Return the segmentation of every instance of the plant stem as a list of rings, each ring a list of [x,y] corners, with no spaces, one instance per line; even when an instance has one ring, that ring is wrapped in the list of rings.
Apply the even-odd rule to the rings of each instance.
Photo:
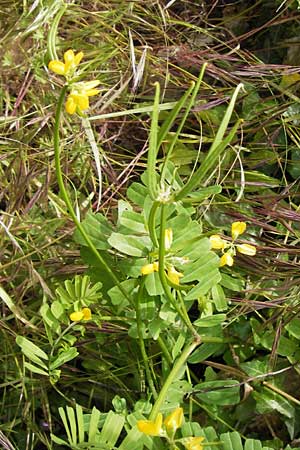
[[[84,229],[73,208],[71,201],[64,184],[60,161],[60,121],[62,109],[66,92],[69,85],[65,85],[62,89],[58,102],[56,110],[54,132],[54,142],[55,164],[56,175],[61,195],[67,207],[69,214],[74,222],[90,250],[94,255],[100,264],[122,293],[129,301],[132,305],[133,302],[126,291],[120,283],[118,279],[96,248]]]
[[[148,360],[148,356],[146,352],[145,344],[142,333],[142,324],[140,310],[140,304],[144,288],[145,279],[143,279],[139,287],[136,304],[136,320],[139,342],[139,344],[144,365],[147,379],[151,392],[155,400],[157,399],[158,395],[152,378]]]
[[[175,363],[162,388],[155,402],[149,417],[149,420],[155,420],[156,417],[161,408],[162,405],[165,400],[168,391],[170,387],[173,382],[177,377],[183,365],[185,364],[188,357],[201,342],[201,338],[198,336],[190,343],[186,345],[182,352],[180,356]]]
[[[161,203],[161,212],[160,231],[159,254],[159,275],[160,279],[164,292],[168,299],[190,331],[195,338],[199,337],[191,322],[187,314],[184,314],[172,295],[170,288],[166,279],[165,270],[165,240],[166,218],[166,212],[165,205]]]

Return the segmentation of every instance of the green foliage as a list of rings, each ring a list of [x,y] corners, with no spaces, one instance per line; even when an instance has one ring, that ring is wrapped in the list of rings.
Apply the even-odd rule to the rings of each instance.
[[[299,370],[299,280],[298,267],[299,219],[299,88],[298,1],[214,2],[178,2],[103,2],[59,2],[2,2],[1,11],[2,38],[0,175],[2,184],[0,202],[1,276],[1,421],[0,446],[21,450],[34,449],[87,448],[133,450],[168,448],[164,437],[141,435],[136,425],[138,420],[153,420],[158,412],[169,413],[179,406],[184,407],[185,422],[175,436],[177,449],[186,450],[186,437],[205,436],[203,448],[231,450],[295,449],[300,435]],[[64,99],[57,94],[64,80],[47,69],[50,58],[62,60],[64,51],[71,48],[85,53],[75,81],[100,80],[100,96],[91,100],[90,117],[70,116],[64,110]],[[219,233],[229,244],[232,221],[247,221],[247,230],[237,244],[252,243],[258,248],[255,258],[235,254],[234,266],[219,267],[222,250],[213,251],[208,236]],[[84,308],[91,312],[90,319],[79,318]],[[54,118],[54,110],[59,104],[63,108]]]

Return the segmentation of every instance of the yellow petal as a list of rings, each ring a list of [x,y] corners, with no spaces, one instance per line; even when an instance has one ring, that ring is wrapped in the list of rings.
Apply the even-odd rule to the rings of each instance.
[[[141,270],[141,274],[143,275],[147,275],[153,273],[155,271],[154,264],[147,264],[143,266],[142,266]]]
[[[170,249],[172,244],[173,238],[173,232],[171,228],[169,228],[165,230],[165,249],[168,250]]]
[[[183,274],[179,272],[172,266],[168,269],[167,275],[170,281],[174,284],[179,285],[180,283],[180,278],[183,277]]]
[[[236,247],[239,253],[244,254],[250,256],[254,256],[256,253],[256,249],[253,245],[247,244],[240,244],[242,245],[237,245],[237,247]]]
[[[77,321],[81,321],[83,319],[84,315],[82,311],[76,311],[72,313],[71,313],[69,317],[71,321],[75,322]]]
[[[187,450],[201,450],[203,449],[203,445],[201,445],[201,443],[204,439],[204,437],[188,437],[190,438],[186,438],[183,442],[184,445]]]
[[[67,113],[71,115],[75,113],[77,106],[73,98],[72,99],[72,95],[69,95],[66,102],[65,107]]]
[[[67,50],[64,54],[64,60],[66,65],[70,65],[70,64],[74,63],[74,59],[75,57],[74,53],[72,49]]]
[[[88,96],[94,96],[99,94],[100,92],[100,90],[98,89],[88,89],[90,90],[86,90],[85,93]]]
[[[74,62],[76,66],[78,66],[82,59],[84,55],[84,54],[82,51],[80,52],[75,55]]]
[[[231,228],[232,239],[234,240],[240,235],[244,233],[246,229],[246,224],[245,222],[241,222],[237,221],[239,222],[233,222]]]
[[[209,239],[210,239],[211,248],[214,249],[224,249],[226,245],[226,241],[225,241],[218,235],[211,235]]]
[[[159,263],[158,262],[154,262],[153,265],[154,272],[155,270],[157,272],[159,269]]]
[[[91,311],[89,308],[86,307],[82,309],[83,319],[84,320],[86,321],[91,319],[92,316]]]
[[[170,415],[168,415],[164,421],[164,424],[169,434],[173,434],[174,435],[177,429],[181,427],[183,420],[183,410],[181,407],[177,407]]]
[[[225,265],[232,266],[234,262],[234,260],[232,256],[228,251],[227,253],[223,254],[221,258],[220,259],[220,267],[224,266]]]
[[[156,421],[142,420],[137,421],[137,426],[140,432],[150,436],[158,436],[163,433],[162,432],[162,414],[160,413],[159,412],[157,416],[155,420]]]
[[[48,67],[51,71],[60,75],[65,75],[65,64],[61,62],[56,60],[53,60],[49,62]]]
[[[81,111],[85,110],[89,108],[89,100],[87,95],[86,94],[72,93],[71,96],[76,104]]]

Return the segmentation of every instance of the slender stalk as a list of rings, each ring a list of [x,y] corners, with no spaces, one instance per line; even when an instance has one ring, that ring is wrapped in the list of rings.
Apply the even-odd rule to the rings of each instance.
[[[161,336],[160,335],[157,339],[158,344],[159,344],[162,351],[163,355],[164,356],[169,367],[171,367],[172,363],[173,362],[172,357],[166,344]]]
[[[142,298],[144,287],[144,282],[145,284],[144,278],[139,286],[139,290],[137,295],[136,306],[136,321],[138,334],[139,344],[144,365],[147,379],[151,392],[155,400],[156,400],[158,396],[151,374],[151,372],[148,360],[148,356],[146,352],[145,344],[142,333],[142,323],[140,311],[140,303]]]
[[[153,202],[149,215],[148,222],[148,228],[150,237],[154,246],[154,247],[158,248],[160,246],[159,245],[155,229],[155,219],[158,207],[159,207],[159,202]]]
[[[61,195],[67,207],[69,214],[74,222],[90,250],[109,276],[114,282],[122,293],[129,301],[132,305],[132,300],[129,296],[126,291],[120,283],[118,279],[106,262],[99,253],[88,235],[84,229],[75,212],[64,184],[62,171],[60,161],[60,121],[64,100],[69,85],[65,85],[62,89],[61,93],[59,97],[56,110],[54,132],[54,145],[55,163],[56,175]]]
[[[165,400],[168,391],[171,385],[177,377],[182,367],[186,362],[190,355],[201,342],[201,338],[199,336],[196,338],[184,348],[180,356],[175,363],[162,388],[155,402],[149,417],[149,420],[155,420],[156,417],[160,410],[162,405]]]

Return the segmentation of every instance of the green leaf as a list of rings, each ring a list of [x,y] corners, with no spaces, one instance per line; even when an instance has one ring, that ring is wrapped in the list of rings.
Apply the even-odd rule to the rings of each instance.
[[[147,232],[145,227],[144,220],[143,216],[140,214],[136,212],[130,211],[124,211],[121,216],[120,219],[120,224],[128,229],[134,233],[139,233],[144,234]]]
[[[196,203],[200,203],[204,200],[213,195],[215,195],[221,192],[222,191],[222,187],[218,185],[208,187],[204,188],[200,188],[196,191],[189,193],[187,197],[182,200],[185,204],[185,202],[191,203],[189,202]]]
[[[220,311],[226,310],[228,309],[228,305],[224,291],[220,284],[218,284],[214,286],[213,285],[211,293],[212,295],[212,299],[217,311],[219,312]]]
[[[59,321],[55,318],[48,304],[47,305],[46,303],[42,305],[40,309],[40,313],[46,325],[47,324],[50,328],[50,329],[58,333],[59,333],[61,328],[60,325]]]
[[[112,228],[107,219],[103,215],[99,213],[95,214],[90,211],[82,222],[82,226],[97,249],[104,250],[109,249],[108,239],[112,231]],[[78,243],[84,246],[87,246],[85,240],[77,229],[74,234],[74,240]]]
[[[53,434],[51,432],[51,440],[55,443],[60,445],[64,445],[68,446],[68,442],[67,442],[64,440],[60,438],[59,438]]]
[[[260,440],[254,439],[246,439],[244,446],[244,450],[262,450],[262,444]]]
[[[220,439],[222,443],[222,446],[223,450],[243,450],[243,447],[240,434],[236,431],[232,432],[226,433],[220,435]]]
[[[67,362],[73,359],[79,354],[76,348],[74,347],[72,347],[66,350],[61,350],[57,357],[52,361],[50,365],[50,369],[51,371],[54,370]]]
[[[48,368],[46,364],[41,359],[48,360],[48,358],[47,354],[36,345],[34,344],[26,338],[21,336],[17,336],[16,340],[16,344],[20,346],[23,353],[27,358],[36,364],[47,370],[48,370]]]
[[[159,274],[156,272],[154,272],[146,276],[145,283],[145,287],[149,295],[152,296],[162,295],[164,292],[164,290],[160,281]]]
[[[298,318],[293,318],[286,326],[285,324],[285,329],[287,330],[289,334],[299,340],[300,340],[300,319]]]
[[[49,373],[31,364],[27,362],[25,362],[24,365],[27,369],[34,373],[47,376],[48,378],[49,374]]]
[[[123,293],[119,288],[117,285],[116,285],[107,292],[111,300],[113,305],[117,305],[118,306],[122,309],[128,304],[128,300],[127,299]],[[120,283],[130,298],[131,297],[133,296],[133,292],[135,288],[137,285],[137,280],[133,279],[129,279]]]
[[[291,418],[295,415],[295,409],[291,403],[282,396],[271,390],[266,388],[265,388],[260,392],[254,391],[252,395],[256,401],[256,408],[259,414],[265,414],[271,412],[275,410],[286,417]]]
[[[204,295],[216,284],[220,281],[221,277],[220,273],[218,269],[214,269],[216,270],[211,270],[210,272],[204,273],[201,274],[201,278],[199,283],[186,295],[185,299],[186,301],[191,300],[195,300],[199,298],[200,296]]]
[[[225,322],[226,318],[226,314],[215,314],[215,315],[204,317],[197,320],[193,323],[198,327],[213,327],[221,324]]]
[[[245,282],[243,280],[235,278],[232,276],[222,273],[220,284],[224,287],[233,291],[239,291],[243,290]]]
[[[117,414],[110,410],[107,416],[101,432],[101,441],[105,442],[109,449],[112,449],[115,445],[119,437],[124,425],[125,421],[125,416],[123,415]]]
[[[61,303],[62,302],[60,302],[56,300],[51,305],[51,311],[53,315],[56,319],[60,319],[64,314],[65,311]]]
[[[223,347],[223,344],[217,343],[203,343],[199,348],[194,351],[192,355],[188,358],[188,362],[192,364],[196,364],[203,361],[204,360],[211,356],[218,351]]]
[[[72,441],[71,441],[73,445],[76,444],[77,444],[77,427],[75,417],[75,413],[73,408],[68,406],[67,405],[66,409],[69,422]]]
[[[96,436],[98,432],[98,426],[101,413],[100,412],[96,407],[93,407],[92,412],[90,418],[88,434],[88,443],[90,444],[94,444],[96,441]]]
[[[128,187],[127,192],[127,198],[138,206],[143,207],[145,199],[148,193],[148,191],[146,187],[140,183],[134,182]]]
[[[83,443],[84,441],[84,426],[83,411],[81,406],[77,404],[76,405],[76,413],[78,429],[78,441],[79,443]]]
[[[213,272],[218,271],[219,263],[219,259],[215,253],[209,251],[209,252],[202,254],[200,258],[193,262],[184,265],[184,276],[181,281],[183,283],[187,283],[196,280],[203,284],[203,279],[206,279],[208,274],[209,275]]]
[[[223,380],[209,381],[198,384],[194,386],[194,391],[200,390],[204,393],[196,393],[196,397],[205,403],[213,405],[232,405],[240,403],[240,386],[237,380],[227,380]]]
[[[108,240],[109,244],[114,248],[122,253],[132,256],[140,257],[148,255],[148,251],[151,247],[150,239],[146,236],[140,237],[125,235],[118,233],[113,232]]]

